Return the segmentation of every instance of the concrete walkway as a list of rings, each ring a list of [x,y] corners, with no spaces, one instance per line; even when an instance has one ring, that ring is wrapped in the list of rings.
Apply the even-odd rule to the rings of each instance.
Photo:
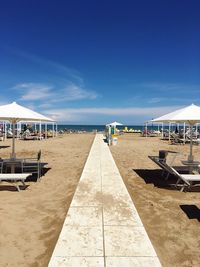
[[[161,265],[138,214],[136,209],[129,195],[107,145],[103,140],[103,135],[97,133],[76,191],[67,215],[61,232],[48,267],[130,267],[134,266],[147,267],[160,267]]]

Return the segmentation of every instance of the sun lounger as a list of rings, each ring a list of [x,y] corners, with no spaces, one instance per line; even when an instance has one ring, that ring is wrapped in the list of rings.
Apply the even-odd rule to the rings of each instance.
[[[19,182],[21,182],[24,187],[26,186],[25,183],[26,178],[32,174],[30,173],[25,173],[27,174],[21,173],[0,173],[0,182],[4,181],[14,183],[14,185],[17,189],[19,192],[20,190],[18,183]]]
[[[174,151],[168,151],[162,150],[164,151],[159,151],[159,156],[148,156],[149,158],[163,170],[162,175],[163,177],[165,173],[166,175],[165,179],[167,180],[170,174],[174,175],[173,174],[172,170],[167,167],[172,166],[172,164],[173,164],[176,157],[178,153]],[[176,170],[183,172],[187,172],[189,171],[187,166],[173,166]],[[174,154],[172,158],[167,165],[166,161],[167,163],[167,156],[169,153]]]
[[[22,170],[23,174],[25,172],[31,172],[32,174],[35,173],[37,174],[37,181],[40,178],[41,174],[41,166],[42,168],[41,161],[41,150],[37,153],[37,157],[35,158],[27,158],[23,159],[22,164]]]
[[[185,140],[181,138],[176,134],[175,133],[171,133],[170,138],[172,144],[184,144],[185,142]]]
[[[158,156],[147,156],[155,163],[163,170],[162,175],[163,177],[165,173],[166,174],[165,179],[167,180],[170,174],[173,174],[167,167],[164,160],[159,158]]]
[[[176,185],[176,187],[180,187],[181,188],[180,191],[184,191],[187,187],[188,190],[193,184],[193,183],[198,182],[200,182],[200,175],[198,174],[181,174],[177,172],[178,171],[173,168],[174,167],[168,166],[168,168],[178,179]]]
[[[181,192],[185,190],[187,188],[189,189],[193,184],[195,182],[200,182],[200,174],[182,174],[177,171],[186,171],[189,169],[184,167],[186,166],[173,166],[173,167],[167,164],[165,161],[159,160],[159,157],[155,156],[149,156],[149,158],[159,166],[163,171],[162,176],[165,172],[167,174],[166,178],[167,180],[170,174],[175,176],[176,178],[177,176],[177,181],[175,185],[176,188],[181,188],[180,190]]]

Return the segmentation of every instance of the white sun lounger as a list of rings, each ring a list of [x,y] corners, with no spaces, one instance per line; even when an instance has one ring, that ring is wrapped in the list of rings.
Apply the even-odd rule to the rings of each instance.
[[[194,182],[200,182],[200,175],[198,174],[181,174],[176,171],[173,167],[169,166],[168,165],[168,169],[172,171],[175,176],[177,176],[178,180],[177,179],[176,187],[181,187],[181,190],[179,191],[184,191],[185,188],[190,188],[192,186]],[[181,182],[183,183],[180,183]]]
[[[18,183],[19,182],[21,182],[23,186],[26,186],[25,181],[26,180],[28,176],[33,175],[30,173],[0,173],[0,182],[4,181],[14,183],[14,185],[17,189],[19,192],[20,190]]]

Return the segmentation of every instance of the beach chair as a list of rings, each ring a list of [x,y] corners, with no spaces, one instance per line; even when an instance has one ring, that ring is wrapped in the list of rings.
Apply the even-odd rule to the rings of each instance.
[[[185,142],[185,140],[179,137],[180,136],[175,133],[171,133],[170,138],[172,144],[184,144]]]
[[[26,187],[25,181],[27,177],[31,175],[31,173],[25,173],[27,174],[21,173],[0,173],[0,182],[4,181],[8,182],[13,183],[15,187],[16,187],[19,192],[20,190],[18,183],[19,182],[21,182],[24,187]]]
[[[173,174],[167,167],[166,163],[165,165],[165,160],[161,159],[157,156],[147,156],[156,164],[164,171],[162,171],[162,175],[163,177],[166,173],[165,180],[167,180],[170,174]]]
[[[181,174],[176,170],[172,167],[171,166],[167,166],[167,167],[170,171],[171,172],[178,178],[177,182],[175,186],[178,188],[178,187],[182,188],[180,190],[181,192],[192,187],[195,182],[200,182],[200,174]]]
[[[35,158],[26,158],[22,160],[22,170],[23,174],[25,172],[31,172],[32,174],[36,173],[37,175],[37,182],[40,178],[41,174],[41,150],[39,150],[38,154],[37,152],[37,157]]]
[[[4,172],[3,171],[3,160],[0,160],[0,173]]]
[[[162,175],[162,176],[166,175],[165,177],[166,181],[171,173],[173,176],[173,174],[172,170],[169,168],[167,167],[172,166],[178,153],[174,151],[164,150],[160,150],[159,152],[159,156],[148,156],[149,158],[163,170]],[[188,172],[188,167],[186,166],[173,166],[173,168],[182,172]],[[167,164],[167,155],[171,153],[173,155],[171,159]]]

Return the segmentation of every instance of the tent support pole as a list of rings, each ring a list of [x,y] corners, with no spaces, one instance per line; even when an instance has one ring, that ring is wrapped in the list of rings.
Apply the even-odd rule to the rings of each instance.
[[[45,139],[47,139],[47,123],[45,123]]]
[[[184,145],[185,143],[185,121],[184,123],[183,133],[184,135]]]
[[[190,124],[190,154],[188,158],[188,161],[193,161],[192,148],[193,142],[192,137],[192,133],[193,125]]]
[[[169,123],[169,140],[170,142],[170,138],[171,128],[171,123]]]
[[[15,151],[15,127],[16,123],[17,122],[13,121],[12,126],[13,127],[12,130],[13,135],[12,142],[12,151],[11,158],[14,159],[16,158]]]
[[[197,139],[197,134],[198,124],[196,124],[196,137]]]
[[[145,130],[146,134],[146,139],[147,137],[147,127],[148,127],[146,122],[146,132]]]
[[[39,136],[40,142],[42,140],[41,129],[41,122],[40,120],[39,127]]]

